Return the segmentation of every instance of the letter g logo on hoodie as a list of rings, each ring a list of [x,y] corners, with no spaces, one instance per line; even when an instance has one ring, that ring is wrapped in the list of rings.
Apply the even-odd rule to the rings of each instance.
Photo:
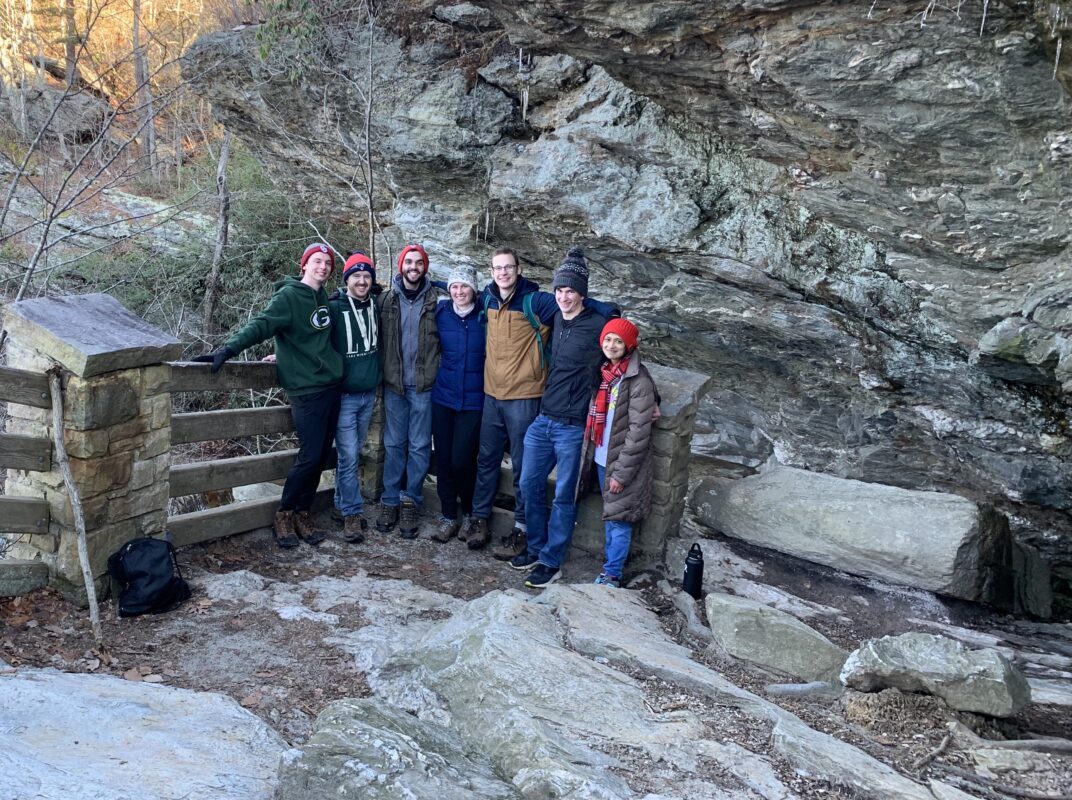
[[[330,327],[330,313],[328,307],[322,306],[315,309],[310,318],[310,323],[313,328],[317,330],[323,330]]]

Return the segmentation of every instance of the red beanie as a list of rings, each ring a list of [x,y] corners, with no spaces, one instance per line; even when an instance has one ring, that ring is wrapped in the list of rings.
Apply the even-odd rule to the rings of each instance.
[[[602,344],[603,340],[607,334],[612,333],[620,337],[626,346],[627,351],[632,351],[637,347],[639,340],[639,331],[635,324],[623,318],[615,318],[607,322],[600,334],[599,343]]]
[[[429,267],[429,260],[425,250],[420,244],[411,244],[404,247],[400,253],[397,260],[397,270],[401,274],[404,259],[407,254],[415,251],[420,253],[424,260],[424,270],[423,274],[427,274]]]
[[[324,253],[328,255],[330,262],[332,272],[335,266],[334,255],[330,247],[325,244],[318,242],[308,245],[305,249],[300,259],[300,272],[303,272],[309,258],[315,253]]]

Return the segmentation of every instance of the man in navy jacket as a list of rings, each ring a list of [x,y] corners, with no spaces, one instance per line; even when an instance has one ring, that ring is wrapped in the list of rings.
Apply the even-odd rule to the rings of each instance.
[[[599,335],[608,318],[583,304],[588,290],[588,269],[581,247],[572,247],[557,271],[552,284],[559,310],[555,318],[550,368],[538,415],[524,437],[524,460],[521,473],[521,491],[525,499],[527,520],[526,550],[513,558],[510,563],[513,568],[532,572],[524,584],[531,588],[543,588],[556,580],[571,540],[577,514],[576,497],[584,432],[593,390],[598,386],[601,357]],[[546,481],[557,464],[555,495],[549,516],[546,501]]]

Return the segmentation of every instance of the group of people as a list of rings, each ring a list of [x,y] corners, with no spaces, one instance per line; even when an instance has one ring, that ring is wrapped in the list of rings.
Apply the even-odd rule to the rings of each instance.
[[[402,248],[388,288],[377,284],[375,264],[364,252],[353,252],[344,263],[341,289],[329,295],[326,287],[336,266],[332,249],[320,242],[308,245],[300,258],[299,275],[278,282],[269,305],[213,352],[194,360],[211,362],[213,372],[243,350],[274,336],[278,378],[289,397],[299,450],[285,483],[274,525],[275,542],[283,549],[322,542],[327,536],[309,513],[334,440],[337,451],[335,505],[343,519],[343,539],[358,544],[369,530],[357,466],[380,389],[383,393],[385,458],[377,530],[413,540],[419,533],[424,481],[434,452],[440,515],[429,536],[440,543],[458,537],[475,551],[490,543],[489,523],[504,454],[510,450],[514,487],[514,526],[492,553],[526,575],[525,586],[540,589],[557,580],[572,537],[582,485],[593,472],[603,493],[606,543],[605,563],[596,583],[619,587],[635,524],[649,513],[652,493],[651,428],[658,415],[658,392],[638,353],[639,331],[612,306],[588,297],[588,264],[580,247],[571,248],[554,274],[551,294],[524,276],[516,251],[497,248],[491,257],[491,281],[481,289],[473,267],[454,268],[444,286],[430,279],[428,254],[419,243]],[[547,479],[557,467],[555,494],[548,508]]]

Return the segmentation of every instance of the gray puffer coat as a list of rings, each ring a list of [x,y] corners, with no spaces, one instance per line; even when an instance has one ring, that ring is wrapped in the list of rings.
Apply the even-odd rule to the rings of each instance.
[[[651,508],[653,474],[651,448],[653,417],[656,406],[656,395],[654,383],[646,368],[640,362],[639,352],[634,351],[630,357],[630,363],[620,381],[611,429],[605,475],[608,485],[611,478],[617,479],[624,487],[622,492],[614,495],[602,486],[603,520],[639,522],[649,514]],[[596,444],[586,438],[582,454],[582,474],[593,466]]]

